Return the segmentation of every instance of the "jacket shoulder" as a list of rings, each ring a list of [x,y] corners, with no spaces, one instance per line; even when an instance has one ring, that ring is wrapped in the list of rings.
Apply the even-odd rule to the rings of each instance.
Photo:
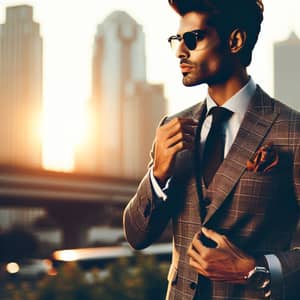
[[[292,122],[296,122],[300,123],[300,112],[293,108],[292,108],[289,106],[276,99],[272,99],[274,102],[274,110],[278,112],[279,114],[279,120],[284,120]]]
[[[165,122],[169,122],[171,120],[175,118],[192,118],[200,111],[201,107],[204,103],[204,101],[202,101],[198,103],[183,110],[179,112],[169,116],[165,119]]]

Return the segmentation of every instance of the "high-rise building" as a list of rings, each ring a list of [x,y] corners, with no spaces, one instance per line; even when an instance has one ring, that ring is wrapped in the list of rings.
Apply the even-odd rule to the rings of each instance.
[[[89,155],[86,150],[77,156],[76,165],[77,171],[98,173],[123,177],[138,177],[145,172],[146,166],[149,159],[148,153],[155,133],[155,129],[160,119],[166,113],[166,102],[162,86],[149,84],[146,80],[145,36],[141,25],[125,12],[121,11],[115,11],[105,19],[103,23],[98,26],[94,44],[92,65],[93,71],[91,108],[93,116],[92,139],[94,146],[89,146]],[[142,153],[145,145],[147,147],[146,154]]]
[[[33,20],[33,7],[26,5],[21,5],[6,8],[6,19],[5,23],[0,25],[0,123],[1,121],[0,132],[1,147],[0,152],[0,164],[19,165],[37,168],[41,167],[41,148],[40,125],[42,102],[42,39],[40,35],[40,25]]]
[[[299,57],[300,51],[300,40],[294,32],[292,32],[287,40],[275,43],[274,48],[274,83],[275,97],[279,99],[288,105],[300,111],[300,61]]]
[[[163,85],[159,85],[149,84],[145,82],[137,82],[132,86],[131,93],[129,91],[124,106],[124,121],[123,130],[124,144],[122,149],[123,163],[123,171],[126,176],[133,177],[141,177],[145,172],[150,158],[149,154],[155,135],[156,128],[166,111],[165,105],[166,101],[163,96],[164,92]]]

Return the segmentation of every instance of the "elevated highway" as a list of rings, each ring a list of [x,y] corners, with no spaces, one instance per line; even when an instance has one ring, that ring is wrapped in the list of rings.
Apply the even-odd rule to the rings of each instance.
[[[51,206],[60,203],[92,203],[97,204],[101,203],[114,204],[122,204],[127,203],[130,198],[134,195],[139,181],[135,179],[128,179],[112,177],[86,175],[82,174],[57,172],[42,170],[19,168],[15,168],[4,166],[0,166],[0,205],[33,206],[39,205],[46,206]]]
[[[63,248],[70,248],[82,247],[86,246],[87,231],[90,227],[105,221],[100,219],[108,215],[114,218],[118,224],[122,224],[122,211],[126,204],[135,193],[138,183],[138,179],[129,179],[101,176],[94,176],[82,174],[56,172],[44,170],[8,167],[2,165],[0,168],[0,207],[41,207],[46,209],[48,213],[56,222],[63,234]]]

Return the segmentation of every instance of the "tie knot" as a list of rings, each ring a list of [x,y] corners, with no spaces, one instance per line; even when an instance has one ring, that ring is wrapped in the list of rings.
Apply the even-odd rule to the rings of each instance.
[[[233,112],[223,107],[217,106],[215,107],[213,107],[209,112],[210,116],[211,114],[213,119],[213,124],[221,124],[227,121],[232,116]]]

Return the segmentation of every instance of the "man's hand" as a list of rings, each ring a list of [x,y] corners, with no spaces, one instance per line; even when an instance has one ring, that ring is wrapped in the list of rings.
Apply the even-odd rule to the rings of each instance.
[[[199,239],[199,232],[195,235],[187,253],[190,257],[190,265],[200,274],[212,280],[243,284],[247,283],[244,277],[255,267],[255,260],[244,253],[230,242],[226,237],[206,228],[202,228],[202,234],[206,235],[210,239],[216,242],[216,248],[211,248],[205,247]]]
[[[174,118],[168,123],[158,128],[156,132],[155,145],[154,163],[153,168],[153,174],[160,184],[163,185],[166,181],[172,174],[175,158],[176,154],[180,151],[184,149],[188,149],[192,150],[194,146],[194,142],[195,134],[197,126],[197,122],[192,119],[178,118]]]

